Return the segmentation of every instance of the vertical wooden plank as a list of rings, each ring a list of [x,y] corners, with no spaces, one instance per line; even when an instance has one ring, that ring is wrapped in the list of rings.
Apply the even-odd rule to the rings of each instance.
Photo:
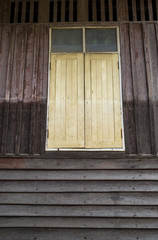
[[[40,26],[35,26],[34,29],[34,41],[33,66],[32,78],[31,89],[31,109],[30,124],[30,128],[29,145],[29,152],[30,154],[34,154],[35,153],[36,141],[36,123],[37,125],[36,118],[36,101],[38,89],[37,90],[38,84],[38,73],[39,55],[39,49],[40,51],[39,45],[40,37],[41,37],[39,33],[40,29],[39,30]],[[39,122],[39,119],[38,120]]]
[[[10,94],[9,113],[9,117],[7,143],[7,153],[15,153],[15,149],[17,138],[17,129],[19,126],[17,123],[17,117],[18,115],[17,111],[18,101],[18,94],[19,80],[21,64],[22,42],[22,37],[23,39],[21,26],[16,26],[15,31],[15,41],[14,50],[13,67],[12,76],[10,86]]]
[[[8,132],[9,114],[9,107],[10,93],[10,89],[12,77],[13,63],[14,49],[15,31],[15,27],[11,27],[10,31],[9,42],[9,52],[7,66],[6,78],[5,93],[5,106],[4,113],[3,124],[2,141],[2,153],[6,153],[7,147],[7,138]]]
[[[49,11],[50,3],[49,5],[50,1],[51,0],[46,0],[42,1],[44,0],[39,0],[39,22],[45,23],[43,22],[49,22]]]
[[[0,80],[0,103],[1,107],[0,118],[0,153],[1,151],[4,152],[5,150],[5,146],[1,144],[7,144],[4,142],[6,141],[2,139],[2,135],[4,135],[4,125],[3,127],[4,121],[5,98],[6,80],[8,64],[8,60],[10,48],[9,47],[10,45],[11,29],[9,26],[3,26],[3,28],[1,24],[1,33],[0,38],[1,36],[0,53],[0,73],[1,71]]]
[[[121,0],[123,1],[117,0],[117,20],[120,21],[128,21],[128,11],[127,0]]]
[[[1,6],[0,9],[0,23],[9,23],[10,21],[10,12],[11,0],[6,0],[8,1],[4,0],[1,0],[0,5]]]
[[[34,18],[34,0],[31,0],[30,3],[30,21],[28,21],[32,23]]]
[[[14,19],[14,23],[17,23],[18,21],[18,14],[19,4],[19,0],[15,0],[15,10]]]
[[[21,153],[25,153],[25,154],[29,153],[29,148],[30,132],[30,128],[31,108],[31,86],[33,71],[33,64],[34,44],[34,28],[32,24],[31,26],[27,26],[27,36],[26,55],[25,74],[23,88],[24,88],[23,93],[23,104],[22,121],[21,140]]]
[[[156,39],[155,28],[154,24],[143,24],[144,42],[144,48],[146,64],[147,74],[148,85],[149,97],[150,120],[150,122],[151,140],[152,146],[152,154],[158,153],[158,110],[157,106],[158,100],[158,86],[157,82],[158,70],[156,66],[158,65],[157,41]],[[157,29],[158,31],[157,25],[156,23],[156,33],[158,34]]]
[[[133,82],[131,68],[130,44],[129,37],[129,24],[125,24],[121,23],[120,26],[120,47],[121,57],[122,87],[123,101],[124,121],[125,141],[125,143],[126,153],[131,154],[136,154],[137,152],[136,130],[135,122],[134,105],[133,86]]]
[[[137,15],[136,4],[136,0],[132,0],[132,7],[133,17],[133,21],[137,21]]]
[[[109,21],[113,21],[113,5],[112,0],[109,0]]]
[[[65,22],[65,0],[61,0],[61,22]]]
[[[54,4],[53,15],[53,22],[57,22],[57,0],[54,0]]]
[[[148,0],[148,5],[149,17],[149,21],[153,21],[153,12],[152,1],[150,0]]]
[[[144,0],[140,0],[140,6],[141,16],[141,20],[144,21],[145,21],[145,11],[144,4]]]
[[[142,28],[141,24],[130,24],[130,40],[131,48],[132,70],[133,79],[134,97],[135,117],[136,125],[137,143],[137,147],[138,153],[145,154],[151,154],[151,137],[150,132],[149,109],[148,98],[147,81],[144,54],[143,43]]]
[[[25,21],[26,7],[26,0],[23,0],[22,3],[22,13],[21,22],[24,23]]]
[[[42,24],[39,28],[39,36],[40,42],[39,40],[38,58],[38,74],[36,90],[37,90],[36,107],[36,135],[34,140],[35,146],[35,153],[38,153],[38,155],[41,151],[41,138],[43,137],[41,134],[42,123],[45,116],[42,116],[41,113],[41,104],[43,97],[43,87],[44,75],[43,77],[44,69],[44,64],[43,49],[45,48],[44,43],[44,28]]]
[[[18,88],[18,98],[17,115],[17,127],[16,138],[15,149],[15,153],[18,154],[20,153],[21,139],[22,121],[22,109],[23,103],[22,105],[23,97],[24,82],[25,70],[25,63],[26,51],[27,33],[27,27],[21,26],[20,25],[21,31],[21,36],[19,36],[19,40],[21,41],[20,50],[20,67],[19,71]]]
[[[101,21],[105,21],[105,0],[101,0]]]
[[[96,4],[96,0],[92,0],[92,19],[93,21],[97,21],[97,13]]]
[[[80,0],[78,1],[77,2],[77,21],[81,22],[84,21],[85,21],[86,17],[86,10],[85,6],[88,6],[88,3],[86,3],[86,0]]]
[[[73,0],[69,0],[69,21],[72,22],[73,20]]]
[[[47,107],[47,99],[48,85],[47,87],[48,79],[48,72],[49,48],[49,27],[45,25],[43,26],[44,30],[43,37],[44,38],[43,47],[43,82],[42,80],[43,85],[42,88],[43,90],[41,102],[41,114],[42,118],[41,135],[41,154],[45,152],[45,148],[46,134],[46,125]]]

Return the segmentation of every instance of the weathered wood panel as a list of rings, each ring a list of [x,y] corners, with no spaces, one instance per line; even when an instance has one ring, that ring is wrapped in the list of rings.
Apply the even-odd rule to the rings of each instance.
[[[52,206],[40,205],[42,206],[34,205],[0,205],[0,215],[1,217],[8,216],[18,217],[19,216],[28,216],[30,217],[40,216],[68,217],[129,217],[134,218],[138,217],[145,218],[157,218],[158,216],[158,206],[94,206],[96,205],[88,206]]]
[[[13,238],[17,240],[22,240],[20,239],[26,240],[34,238],[34,239],[43,240],[48,240],[53,238],[53,240],[68,240],[66,239],[73,240],[83,240],[81,239],[97,240],[95,239],[104,240],[135,240],[139,239],[140,240],[157,240],[158,236],[158,230],[152,230],[152,231],[148,229],[138,230],[130,230],[126,229],[122,230],[114,229],[64,229],[58,229],[46,228],[48,229],[40,228],[9,228],[6,232],[6,228],[2,229],[0,229],[0,240],[13,240]]]
[[[145,205],[149,206],[154,205],[158,206],[158,193],[151,193],[147,192],[141,193],[124,193],[120,192],[118,193],[112,192],[110,193],[13,193],[1,193],[0,196],[0,204],[23,204],[44,205],[130,205]]]
[[[53,180],[145,180],[158,180],[158,170],[134,170],[130,172],[129,170],[72,170],[66,170],[68,171],[62,170],[58,171],[40,170],[26,170],[28,171],[22,170],[0,170],[0,180]]]
[[[105,229],[116,228],[129,229],[153,229],[157,228],[158,224],[158,220],[157,218],[153,219],[147,218],[143,219],[135,218],[137,219],[125,218],[78,218],[74,218],[42,217],[17,217],[19,218],[11,217],[2,217],[4,218],[0,218],[0,228],[7,227],[35,227],[42,228],[71,228],[71,229],[75,228],[88,229],[86,228]]]
[[[44,158],[32,158],[28,156],[29,157],[21,158],[14,158],[16,157],[8,158],[9,157],[0,158],[0,169],[17,169],[15,170],[22,169],[30,169],[35,170],[39,169],[44,170],[48,169],[61,170],[81,170],[81,169],[85,170],[92,169],[90,170],[102,169],[100,170],[109,169],[113,170],[120,169],[126,170],[128,169],[130,170],[135,169],[158,170],[158,161],[156,157],[154,159],[149,157],[137,159],[133,158],[133,159],[124,158],[126,159],[118,159],[114,158],[106,159],[90,159],[92,158],[87,159],[83,159],[83,157],[80,159],[63,159],[57,158],[57,152],[56,152],[55,159],[46,157]]]
[[[8,193],[15,192],[39,192],[37,193],[44,192],[78,192],[130,192],[158,192],[158,182],[153,180],[154,181],[140,180],[142,181],[130,180],[132,181],[127,180],[123,181],[115,180],[110,181],[102,180],[96,181],[98,180],[90,180],[92,181],[86,180],[86,181],[81,178],[77,182],[76,180],[66,181],[61,180],[57,181],[56,180],[52,181],[52,180],[36,181],[28,181],[24,180],[18,181],[13,180],[11,181],[0,181],[0,192],[10,192]]]

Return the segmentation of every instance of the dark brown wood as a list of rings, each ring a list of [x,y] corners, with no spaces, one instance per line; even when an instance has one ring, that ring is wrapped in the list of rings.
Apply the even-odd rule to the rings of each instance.
[[[158,65],[157,45],[155,32],[155,28],[154,24],[145,24],[144,26],[143,24],[144,40],[144,48],[146,64],[147,75],[148,85],[149,98],[150,118],[150,125],[151,137],[152,149],[152,153],[154,154],[158,152],[158,127],[157,129],[158,122],[158,118],[157,107],[156,107],[158,100],[157,95],[158,91],[157,86],[157,81],[158,71],[156,67],[154,67]]]
[[[73,0],[69,0],[69,21],[72,22],[73,22]]]
[[[57,22],[57,0],[52,1],[54,2],[53,16],[53,21],[56,22]]]
[[[92,0],[92,19],[93,21],[97,21],[97,17],[96,4],[96,0]]]
[[[128,21],[128,11],[127,0],[121,0],[123,1],[117,0],[117,20],[120,21]]]
[[[22,13],[21,22],[24,23],[25,21],[26,5],[26,0],[23,0],[22,3]]]
[[[65,22],[65,0],[61,0],[61,22]]]
[[[136,4],[136,0],[132,0],[132,9],[133,17],[133,21],[137,21],[137,15]]]
[[[112,0],[110,0],[109,3],[109,20],[112,21],[113,21],[113,5]]]
[[[129,37],[129,24],[121,24],[120,27],[120,35],[121,55],[122,81],[123,101],[124,118],[125,134],[125,140],[126,152],[132,154],[136,154],[137,152],[136,129],[134,113],[134,105],[133,86],[133,82],[131,68],[130,44]]]
[[[49,12],[50,0],[46,0],[42,1],[44,0],[39,0],[39,16],[38,21],[43,23],[45,22],[49,22]]]
[[[135,169],[158,170],[158,162],[157,158],[153,159],[148,157],[149,158],[135,159],[127,159],[129,158],[121,159],[82,159],[84,158],[78,159],[57,159],[57,157],[58,151],[54,152],[54,157],[50,158],[37,158],[26,157],[26,156],[22,158],[8,157],[0,158],[0,169],[27,169],[25,170],[31,169],[38,170],[36,169],[43,170],[41,169],[57,170],[55,169],[62,170],[66,170],[70,169],[73,170],[77,169],[81,170],[81,169],[85,170],[92,169],[90,170],[97,169],[113,169],[111,170],[118,169],[130,170]]]
[[[32,24],[34,17],[34,0],[32,1],[30,1],[30,18],[29,22],[31,22]]]
[[[136,125],[137,145],[137,149],[138,153],[145,153],[150,154],[151,152],[151,139],[150,126],[149,113],[148,92],[147,83],[146,70],[144,56],[143,42],[142,29],[142,25],[140,24],[134,24],[130,25],[130,40],[131,48],[132,72],[133,82],[134,96],[135,118]]]
[[[141,20],[144,21],[145,21],[145,11],[144,4],[144,0],[140,0],[140,6],[141,10],[140,8],[141,14]]]
[[[152,1],[150,0],[148,0],[148,6],[149,16],[149,20],[152,21],[153,19],[153,14]],[[157,1],[157,3],[158,3],[158,2]]]
[[[15,10],[14,19],[14,23],[17,23],[18,21],[18,12],[19,4],[19,0],[15,0],[14,3],[15,1]]]
[[[105,21],[105,0],[101,0],[101,21]]]

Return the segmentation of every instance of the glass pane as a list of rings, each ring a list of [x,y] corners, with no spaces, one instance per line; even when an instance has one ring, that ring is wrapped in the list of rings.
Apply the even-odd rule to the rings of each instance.
[[[82,30],[80,29],[57,29],[52,31],[52,52],[58,53],[56,52],[81,52],[83,51],[82,42]]]
[[[116,29],[114,28],[112,29],[86,29],[86,51],[89,52],[116,52],[117,50],[117,44]]]

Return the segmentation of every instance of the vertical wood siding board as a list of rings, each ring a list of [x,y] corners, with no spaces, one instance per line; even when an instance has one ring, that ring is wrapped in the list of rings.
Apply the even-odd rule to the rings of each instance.
[[[92,0],[92,19],[93,21],[97,21],[97,11],[96,4],[96,0]]]
[[[157,52],[156,40],[154,24],[143,24],[144,44],[144,48],[146,64],[147,78],[148,87],[149,97],[149,104],[150,118],[150,122],[151,140],[152,154],[155,154],[156,152],[155,147],[156,141],[155,143],[156,131],[158,131],[158,130],[156,126],[158,123],[158,122],[154,122],[156,121],[155,116],[155,110],[156,112],[155,105],[156,100],[155,97],[155,91],[154,91],[156,87],[155,77],[157,77],[158,75],[157,68],[154,67],[155,60],[157,62],[156,67],[158,63],[157,60],[158,57]]]
[[[11,83],[12,79],[13,63],[14,53],[15,35],[15,27],[11,27],[10,29],[9,46],[9,51],[7,67],[6,81],[5,96],[5,104],[3,124],[2,142],[2,153],[6,153],[8,140],[7,138],[8,136],[8,132],[9,114],[9,103],[10,99]]]
[[[44,0],[39,0],[39,22],[44,22],[42,23],[47,22],[49,22],[49,12],[50,0],[46,0],[42,1]]]
[[[148,5],[149,17],[149,21],[153,21],[153,12],[152,1],[150,0],[148,0]]]
[[[128,21],[128,11],[127,0],[121,0],[123,1],[117,0],[116,4],[117,2],[117,20],[120,21]]]
[[[147,86],[146,71],[144,57],[143,45],[142,32],[141,24],[130,24],[130,38],[131,48],[132,70],[133,77],[134,97],[135,109],[136,129],[137,139],[138,153],[143,154],[150,154],[151,152],[151,138],[150,133],[149,110],[148,95]]]
[[[21,61],[22,41],[21,26],[16,26],[15,31],[15,43],[14,48],[13,67],[12,76],[11,80],[10,89],[10,106],[9,115],[8,132],[7,151],[7,153],[14,153],[15,151],[16,136],[17,128],[17,111],[18,95],[19,77],[20,73]]]
[[[157,127],[158,129],[158,122],[157,124],[158,118],[158,91],[157,76],[158,75],[157,71],[157,67],[153,66],[153,70],[155,70],[156,71],[154,85],[154,111],[155,126],[156,128],[155,133],[155,137],[156,147],[155,145],[156,150],[156,154],[158,154],[158,132]],[[157,56],[158,54],[158,25],[156,22],[155,24],[155,30],[156,40],[157,52]],[[152,47],[152,40],[150,43]],[[157,62],[157,59],[156,60]]]
[[[46,130],[46,125],[47,107],[47,100],[48,82],[48,69],[49,51],[49,27],[45,25],[44,27],[43,25],[44,31],[43,36],[44,40],[43,47],[43,82],[42,91],[41,108],[40,106],[42,119],[41,134],[41,153],[43,153],[45,152],[45,148]]]
[[[30,17],[29,22],[31,22],[32,24],[34,17],[34,0],[31,0],[30,3]]]
[[[31,97],[32,91],[31,86],[33,70],[33,58],[34,50],[33,52],[34,46],[34,29],[33,25],[28,25],[27,28],[27,37],[26,54],[26,58],[25,73],[23,89],[24,90],[23,101],[23,105],[22,122],[22,126],[21,145],[21,153],[28,153],[29,151],[30,130],[31,106]]]
[[[21,56],[20,61],[20,69],[19,76],[18,93],[18,98],[17,115],[17,126],[16,138],[15,149],[15,153],[18,154],[20,153],[21,142],[22,126],[22,119],[23,103],[22,105],[23,98],[24,86],[25,70],[26,58],[26,54],[27,36],[27,27],[21,26],[21,39],[22,43],[20,55]]]
[[[39,45],[40,37],[39,32],[40,26],[36,26],[38,25],[34,26],[34,36],[33,43],[34,41],[33,56],[33,68],[32,75],[31,92],[31,113],[30,118],[31,116],[30,123],[30,131],[29,148],[29,152],[30,154],[34,154],[35,153],[36,137],[35,139],[36,133],[36,106],[37,90],[38,72],[38,63],[39,49]]]
[[[109,21],[113,21],[113,7],[112,0],[109,0]]]
[[[136,154],[137,152],[136,137],[136,130],[134,112],[134,107],[133,86],[133,82],[131,68],[131,60],[130,49],[129,28],[129,24],[125,24],[121,23],[120,26],[120,35],[121,53],[121,57],[122,77],[122,81],[123,101],[124,118],[125,138],[125,144],[126,152],[129,154]]]
[[[133,21],[137,21],[137,17],[136,4],[136,0],[131,0],[132,2],[132,9],[133,17]]]
[[[65,0],[61,0],[61,22],[65,22]]]
[[[101,0],[101,21],[105,21],[105,0]]]
[[[26,0],[23,0],[22,3],[22,11],[21,22],[24,23],[25,23],[25,19],[26,7]]]
[[[88,11],[88,0],[85,0],[84,3],[84,7],[83,5],[85,12],[85,18],[84,16],[86,22],[87,20],[88,22],[88,14],[89,16]],[[103,22],[105,20],[104,18]],[[104,15],[105,15],[105,14],[104,13]],[[105,16],[104,17],[105,19]]]
[[[41,140],[42,136],[41,135],[42,129],[42,124],[44,121],[45,116],[42,116],[41,113],[41,103],[43,99],[43,90],[44,72],[44,52],[45,48],[44,43],[44,34],[45,34],[44,30],[44,26],[42,24],[39,28],[39,36],[40,42],[39,40],[38,59],[38,66],[37,91],[36,105],[37,109],[36,114],[36,132],[34,142],[35,140],[35,153],[40,153],[41,149]]]
[[[53,22],[57,22],[57,0],[54,0],[54,4],[53,15]]]
[[[145,21],[145,11],[144,4],[144,0],[140,0],[141,14],[141,20],[144,21]]]

